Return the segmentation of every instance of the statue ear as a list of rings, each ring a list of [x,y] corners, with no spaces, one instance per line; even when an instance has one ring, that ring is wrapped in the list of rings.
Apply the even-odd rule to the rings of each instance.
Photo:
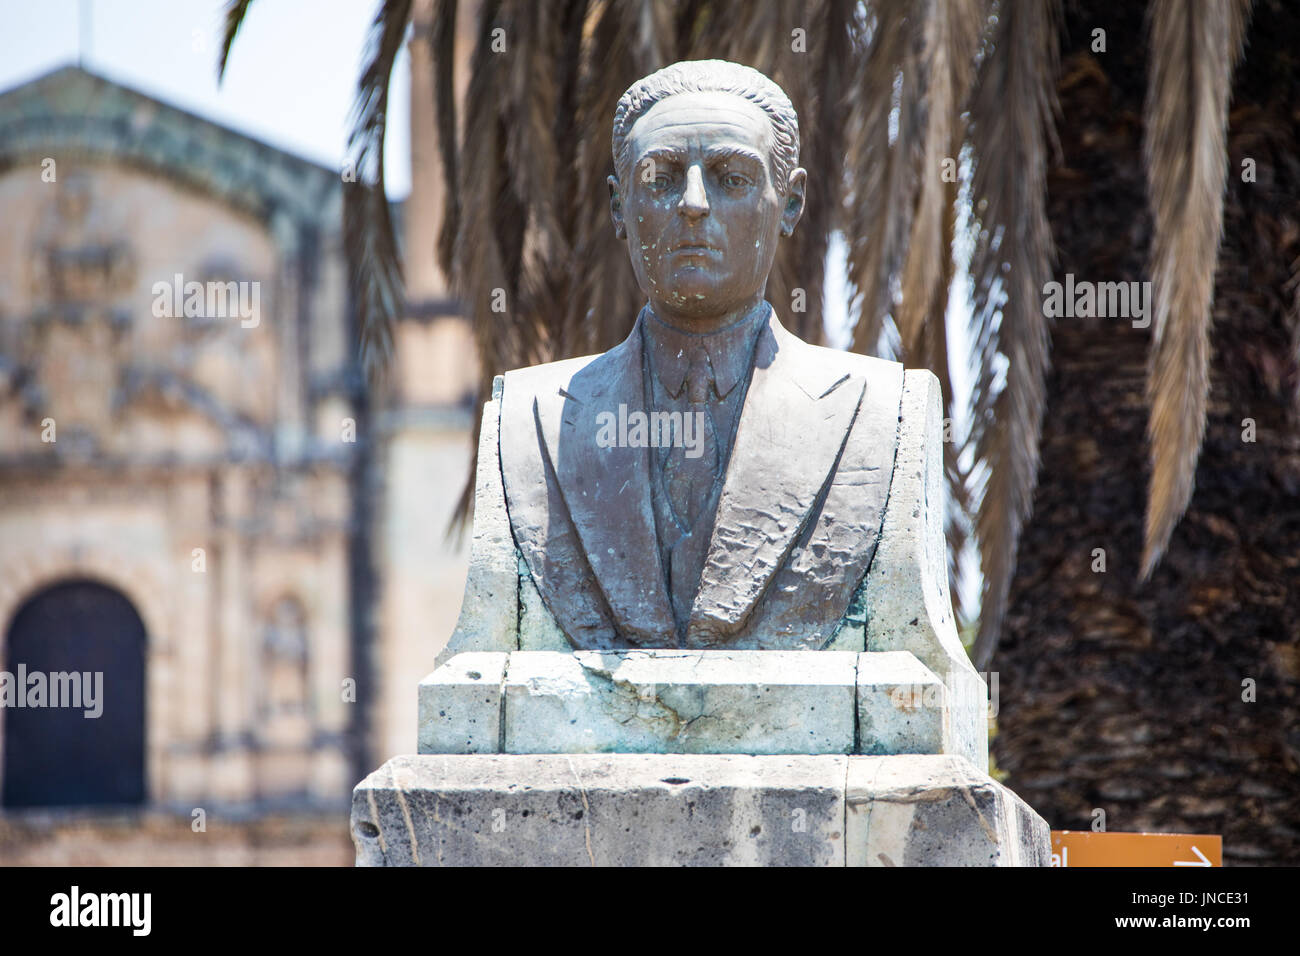
[[[623,215],[622,204],[616,176],[612,175],[606,178],[610,193],[610,205],[615,234],[618,239],[626,240],[626,229]]]
[[[806,170],[802,168],[795,168],[790,175],[785,203],[781,216],[780,232],[782,236],[790,236],[801,217],[805,207],[807,176]]]

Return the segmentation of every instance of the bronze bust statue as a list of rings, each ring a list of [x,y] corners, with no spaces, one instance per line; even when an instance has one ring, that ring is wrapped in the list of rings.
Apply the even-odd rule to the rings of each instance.
[[[809,177],[798,165],[798,121],[784,93],[765,76],[734,63],[677,63],[634,84],[617,105],[610,207],[646,300],[626,341],[605,353],[497,375],[480,432],[473,542],[461,618],[418,691],[419,756],[397,757],[357,786],[352,807],[358,862],[656,862],[1011,863],[1047,860],[1048,825],[988,777],[988,697],[958,638],[948,591],[939,385],[929,371],[807,344],[784,329],[764,293],[777,242],[798,225]],[[792,804],[822,807],[814,829],[783,841]],[[519,824],[497,833],[497,815],[522,810]]]
[[[833,639],[872,560],[893,465],[902,376],[899,364],[807,344],[784,329],[764,293],[779,238],[793,233],[804,207],[807,172],[798,166],[798,119],[785,93],[761,72],[720,60],[677,63],[637,82],[622,96],[615,114],[610,198],[615,234],[626,241],[639,285],[647,300],[628,339],[607,353],[508,372],[501,393],[499,454],[510,528],[533,584],[573,648],[679,647],[820,649]]]

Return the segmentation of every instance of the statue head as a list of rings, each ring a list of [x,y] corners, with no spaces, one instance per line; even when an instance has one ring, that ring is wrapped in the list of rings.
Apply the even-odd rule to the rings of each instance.
[[[688,327],[709,326],[761,302],[780,236],[790,236],[804,209],[806,171],[798,167],[799,135],[797,117],[788,97],[774,82],[754,69],[721,60],[678,62],[638,81],[621,97],[615,113],[612,143],[616,174],[608,179],[616,234],[629,242],[629,253],[639,285],[658,315]]]

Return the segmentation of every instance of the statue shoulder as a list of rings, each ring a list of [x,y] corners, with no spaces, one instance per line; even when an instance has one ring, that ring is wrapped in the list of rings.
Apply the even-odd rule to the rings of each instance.
[[[842,367],[846,372],[865,376],[868,380],[885,375],[892,377],[901,375],[903,370],[902,363],[849,351],[818,346],[811,346],[818,350],[819,357],[834,367]]]
[[[503,380],[504,393],[515,397],[526,397],[530,399],[538,394],[551,393],[558,389],[564,389],[580,371],[606,353],[599,353],[515,369],[504,373]]]
[[[849,375],[864,378],[869,382],[897,382],[901,385],[904,367],[901,363],[845,350],[810,344],[796,339],[806,351],[803,360],[836,375]]]

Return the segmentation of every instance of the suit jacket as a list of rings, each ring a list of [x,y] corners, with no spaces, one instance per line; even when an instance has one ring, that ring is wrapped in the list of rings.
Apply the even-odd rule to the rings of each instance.
[[[504,376],[500,422],[500,461],[511,531],[541,597],[575,649],[674,647],[758,649],[822,649],[833,639],[874,556],[894,463],[903,379],[901,364],[807,344],[784,329],[772,311],[756,342],[753,372],[724,479],[701,582],[683,643],[678,640],[656,535],[650,485],[651,448],[598,446],[601,413],[647,409],[640,328],[607,353],[511,371]]]

